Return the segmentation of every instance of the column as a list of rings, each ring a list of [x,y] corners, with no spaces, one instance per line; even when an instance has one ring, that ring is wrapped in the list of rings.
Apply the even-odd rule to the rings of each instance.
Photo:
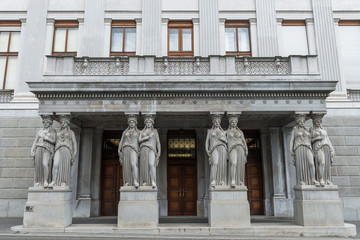
[[[110,56],[110,51],[111,51],[110,47],[111,39],[111,27],[112,19],[110,18],[105,18],[104,21],[104,41],[103,46],[104,44],[104,50],[103,55],[106,56]]]
[[[212,55],[219,55],[220,53],[219,25],[219,13],[218,0],[199,0],[199,5],[200,27],[200,56],[205,57]]]
[[[95,57],[107,57],[108,55],[104,55],[104,27],[105,5],[105,1],[101,0],[85,0],[85,9],[84,28],[83,35],[81,41],[81,46],[80,44],[82,56]]]
[[[142,24],[141,43],[142,55],[150,55],[161,56],[161,46],[162,42],[158,40],[161,35],[161,6],[161,0],[147,0],[142,2]]]
[[[287,196],[288,199],[294,199],[294,191],[293,189],[296,184],[296,177],[295,179],[296,173],[295,168],[293,164],[293,159],[290,152],[290,145],[289,145],[291,137],[292,128],[290,127],[285,127],[283,128],[282,129],[283,139],[285,167],[286,188]]]
[[[193,25],[193,34],[194,52],[194,56],[200,56],[200,25],[199,18],[194,18],[192,19]],[[167,40],[167,35],[166,38]],[[167,45],[166,46],[167,48]]]
[[[94,128],[83,128],[81,132],[81,142],[79,158],[79,166],[78,173],[79,171],[78,180],[78,185],[77,204],[74,212],[74,216],[79,217],[90,217],[91,201],[91,183],[92,177],[91,173],[92,169],[93,146]]]
[[[91,198],[91,205],[90,216],[100,216],[101,203],[100,198],[101,200],[101,168],[102,154],[103,138],[103,134],[104,130],[101,128],[97,128],[94,130],[93,143],[92,156],[91,181],[90,186],[91,186],[90,190]]]
[[[26,82],[31,81],[36,81],[42,79],[44,57],[45,55],[46,32],[48,0],[29,0],[27,3],[27,9],[26,24],[24,21],[22,24],[20,38],[20,44],[17,64],[17,68],[22,70],[17,72],[14,83],[10,84],[9,87],[14,88],[14,95],[13,102],[37,102],[37,100],[30,91]],[[32,64],[35,62],[40,64]]]
[[[278,41],[279,55],[282,56],[283,56],[283,48],[282,50],[283,43],[282,28],[282,24],[283,18],[278,18],[276,19],[277,21],[277,29]],[[286,56],[284,57],[289,57],[287,56]]]
[[[339,93],[343,98],[347,98],[347,92],[345,75],[343,67],[344,66],[343,63],[341,45],[339,44],[337,44],[337,50],[339,58],[339,63],[340,79],[339,83],[337,85],[337,91],[339,90],[340,93]],[[335,18],[334,21],[335,30],[336,40],[337,43],[340,43],[339,34],[340,36],[339,29],[339,18]],[[332,93],[331,95],[333,95]]]
[[[277,25],[275,4],[275,0],[256,0],[256,11],[257,25],[258,47],[258,57],[273,57],[279,55],[278,43],[277,30]]]
[[[315,32],[316,36],[316,42],[317,46],[320,71],[323,81],[340,81],[337,85],[336,90],[330,95],[341,97],[346,97],[346,89],[342,89],[339,60],[338,50],[336,44],[336,37],[334,23],[333,13],[331,0],[312,0],[313,11],[314,19]]]
[[[220,46],[220,50],[219,54],[222,55],[226,55],[226,50],[225,45],[226,47],[225,38],[225,26],[226,18],[220,18],[219,21],[219,32]]]
[[[280,128],[269,128],[270,134],[271,154],[273,181],[273,187],[274,191],[273,196],[274,212],[274,216],[291,216],[292,214],[291,208],[288,207],[293,204],[286,198],[286,190],[285,188],[286,182],[284,165],[283,152],[283,146],[280,141]]]
[[[272,200],[273,194],[273,185],[271,157],[270,153],[271,153],[270,137],[269,130],[266,128],[262,128],[260,131],[261,135],[260,142],[261,140],[261,145],[262,165],[263,169],[264,185],[264,195],[265,215],[268,216],[273,216],[274,214],[273,199]]]
[[[137,18],[135,19],[136,23],[136,55],[142,55],[141,43],[142,29],[142,20],[141,18]]]

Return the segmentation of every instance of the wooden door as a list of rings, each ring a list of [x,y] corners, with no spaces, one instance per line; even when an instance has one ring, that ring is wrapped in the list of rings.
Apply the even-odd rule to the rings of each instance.
[[[101,170],[101,216],[116,216],[118,212],[118,205],[120,198],[120,187],[123,185],[122,168],[120,165],[118,155],[118,147],[121,137],[121,131],[105,131],[104,135]]]
[[[177,161],[168,163],[167,174],[168,172],[168,216],[196,216],[197,185],[196,170],[195,162],[191,161],[184,160],[182,161]]]
[[[195,143],[196,136],[194,131],[168,131],[168,146],[167,185],[168,209],[168,216],[197,216],[197,181],[196,158],[196,141]]]
[[[250,206],[250,215],[264,215],[264,209],[263,186],[263,182],[261,162],[260,142],[258,133],[252,131],[248,132],[244,131],[249,151],[247,162],[245,168],[245,183],[248,189],[248,198]]]

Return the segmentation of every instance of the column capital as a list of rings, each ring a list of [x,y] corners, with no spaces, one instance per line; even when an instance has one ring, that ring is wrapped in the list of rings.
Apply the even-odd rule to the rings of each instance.
[[[313,24],[314,22],[314,18],[306,18],[305,21],[306,24]]]
[[[284,18],[276,18],[278,24],[281,24],[283,22]]]
[[[112,18],[104,18],[104,23],[107,24],[111,24],[112,22]]]
[[[137,24],[141,24],[142,22],[142,18],[135,18],[136,25]]]
[[[55,19],[53,18],[47,18],[46,21],[47,24],[50,25],[55,23]]]
[[[252,24],[256,24],[257,23],[257,19],[255,18],[249,18],[249,23]]]
[[[162,24],[168,24],[169,20],[169,18],[162,18],[161,21]]]
[[[219,18],[219,23],[224,24],[225,23],[227,19],[225,18]]]

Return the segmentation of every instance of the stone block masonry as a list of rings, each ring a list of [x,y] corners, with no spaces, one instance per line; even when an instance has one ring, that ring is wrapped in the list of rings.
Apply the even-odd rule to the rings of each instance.
[[[339,193],[342,200],[344,211],[344,216],[345,220],[360,221],[360,143],[360,121],[359,117],[353,116],[340,117],[338,116],[324,116],[323,125],[328,131],[329,136],[335,149],[336,154],[332,168],[332,179],[333,183],[339,186]]]
[[[28,187],[33,186],[34,167],[34,163],[30,153],[31,146],[37,130],[41,127],[41,117],[21,118],[10,118],[0,117],[0,217],[22,217],[27,197]]]

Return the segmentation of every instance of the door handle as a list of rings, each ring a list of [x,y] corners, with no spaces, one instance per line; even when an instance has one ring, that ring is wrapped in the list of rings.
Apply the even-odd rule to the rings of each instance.
[[[179,189],[181,190],[177,191],[179,195],[180,198],[181,196],[181,191],[183,190]]]
[[[185,197],[185,193],[188,192],[183,189],[182,192],[182,197]]]

